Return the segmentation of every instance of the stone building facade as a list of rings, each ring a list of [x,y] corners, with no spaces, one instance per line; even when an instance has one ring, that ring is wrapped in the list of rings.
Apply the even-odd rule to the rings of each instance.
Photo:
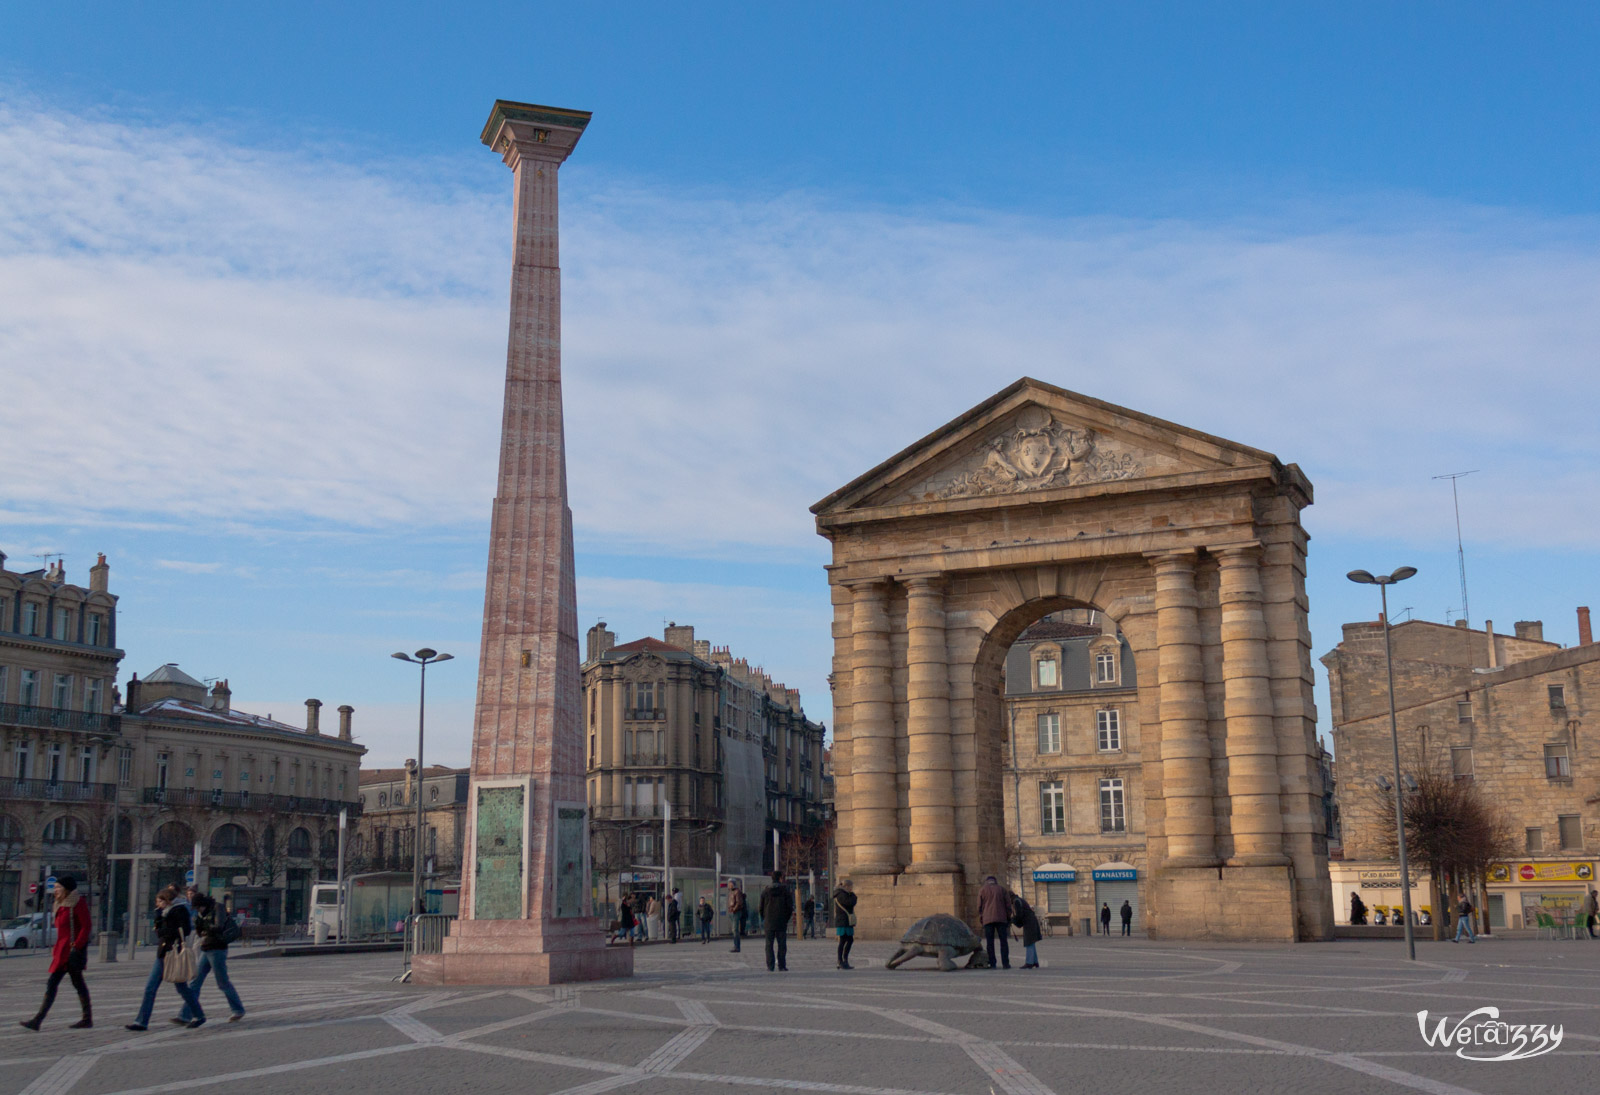
[[[350,838],[347,849],[347,871],[411,871],[416,828],[417,781],[415,760],[409,758],[402,768],[363,770],[360,774],[361,823]],[[466,813],[470,770],[430,764],[421,779],[424,832],[424,878],[460,880],[466,836]]]
[[[1593,644],[1586,609],[1580,609],[1580,644],[1569,649],[1544,639],[1541,621],[1517,622],[1512,634],[1499,634],[1489,620],[1481,630],[1411,619],[1390,629],[1402,770],[1423,763],[1472,781],[1509,822],[1518,845],[1517,854],[1491,871],[1485,907],[1494,926],[1517,928],[1530,923],[1534,907],[1569,908],[1594,881],[1600,842],[1600,765],[1588,760],[1583,726],[1600,698],[1600,645]],[[1383,850],[1379,812],[1389,807],[1373,790],[1380,778],[1391,781],[1393,766],[1382,621],[1344,624],[1342,642],[1321,659],[1328,673],[1339,779],[1337,805],[1343,833],[1343,858],[1333,864],[1334,902],[1340,921],[1347,919],[1351,892],[1359,892],[1366,904],[1390,910],[1401,905],[1398,864]],[[1425,881],[1413,888],[1413,906],[1420,909],[1432,905]]]
[[[123,653],[116,645],[117,604],[109,589],[109,567],[101,556],[86,588],[69,584],[61,566],[20,574],[0,567],[0,817],[0,915],[38,905],[28,888],[50,872],[72,872],[87,881],[97,926],[121,926],[129,907],[130,861],[115,856],[142,854],[132,906],[142,917],[155,887],[184,879],[201,842],[200,884],[216,893],[237,893],[240,909],[279,922],[304,921],[311,880],[330,868],[337,848],[337,815],[343,806],[359,817],[356,788],[363,747],[351,740],[351,707],[340,707],[337,735],[320,733],[320,701],[308,700],[306,728],[232,709],[227,680],[208,686],[170,663],[127,683],[125,703],[114,687]]]
[[[1312,501],[1312,486],[1299,468],[1263,451],[1025,377],[813,505],[818,532],[831,542],[839,871],[853,876],[860,898],[858,935],[892,939],[929,911],[975,918],[977,890],[988,874],[1006,874],[1004,662],[1011,646],[1028,627],[1054,611],[1092,609],[1112,617],[1137,664],[1145,845],[1150,866],[1142,919],[1147,933],[1163,938],[1291,940],[1328,938],[1332,930],[1305,583],[1307,539],[1299,515]]]
[[[582,672],[594,884],[602,904],[611,903],[665,861],[663,807],[672,804],[672,867],[713,869],[720,854],[724,872],[751,873],[770,868],[771,833],[794,855],[806,849],[805,862],[785,860],[790,869],[825,868],[822,751],[825,727],[806,718],[797,689],[788,689],[728,650],[695,638],[693,627],[669,624],[662,639],[648,637],[620,645],[603,622],[590,629]]]
[[[1135,931],[1140,929],[1148,871],[1136,659],[1113,621],[1100,612],[1079,609],[1052,613],[1024,630],[1007,654],[1005,665],[1008,777],[1004,786],[1008,834],[1013,837],[1008,856],[1011,881],[1053,925],[1066,926],[1073,916],[1091,918],[1103,902],[1118,910],[1125,899],[1133,906]]]

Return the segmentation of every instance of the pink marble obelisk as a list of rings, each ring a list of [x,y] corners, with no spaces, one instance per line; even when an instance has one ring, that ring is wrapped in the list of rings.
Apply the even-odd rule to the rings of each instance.
[[[589,113],[497,100],[481,137],[515,173],[514,242],[509,338],[498,487],[493,510],[459,917],[438,955],[416,955],[413,979],[428,984],[544,984],[632,975],[631,950],[606,947],[603,926],[593,915],[588,865],[588,834],[572,523],[567,496],[560,363],[560,274],[558,254],[558,171],[588,125]]]

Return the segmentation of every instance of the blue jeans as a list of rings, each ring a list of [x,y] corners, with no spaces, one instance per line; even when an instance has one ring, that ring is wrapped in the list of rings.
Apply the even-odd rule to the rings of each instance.
[[[148,1026],[154,1006],[157,994],[163,981],[163,959],[158,950],[145,989],[141,1005],[135,1022],[141,1026]],[[188,984],[174,983],[174,988],[185,1003],[185,1013],[204,1021],[204,1013],[199,1004],[198,999]]]
[[[218,986],[224,994],[232,1014],[243,1015],[245,1010],[228,973],[226,961],[227,949],[202,950],[195,978],[188,985],[189,990],[196,1000],[208,974],[214,970]],[[186,1020],[193,1019],[187,1002],[179,1017]]]
[[[1471,921],[1471,915],[1458,916],[1458,926],[1455,941],[1459,942],[1464,932],[1467,936],[1469,942],[1475,942],[1475,935]]]
[[[1036,944],[1029,943],[1025,945],[1025,961],[1027,965],[1038,967],[1038,959],[1036,951]]]

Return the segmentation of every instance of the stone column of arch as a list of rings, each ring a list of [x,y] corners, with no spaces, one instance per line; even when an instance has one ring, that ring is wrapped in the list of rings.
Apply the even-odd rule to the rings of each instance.
[[[858,874],[898,874],[898,823],[892,667],[887,606],[889,583],[886,578],[851,583],[854,642],[851,676],[851,759],[854,860],[852,868]]]
[[[1289,862],[1283,851],[1283,825],[1279,797],[1278,751],[1259,564],[1261,553],[1259,542],[1214,549],[1219,565],[1219,594],[1223,658],[1225,737],[1234,852],[1228,863],[1243,866],[1283,865]]]
[[[1195,575],[1196,553],[1193,549],[1157,554],[1152,559],[1156,585],[1161,781],[1167,843],[1167,867],[1215,866],[1216,862],[1210,739],[1207,730],[1207,714]]]
[[[907,869],[913,872],[955,872],[955,848],[953,764],[943,584],[937,578],[919,577],[907,579],[907,725],[911,862]]]

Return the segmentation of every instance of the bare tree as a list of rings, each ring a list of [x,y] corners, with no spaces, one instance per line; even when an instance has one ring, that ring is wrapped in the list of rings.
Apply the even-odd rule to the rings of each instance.
[[[19,871],[22,864],[33,849],[33,843],[29,838],[29,833],[37,830],[37,826],[25,826],[8,814],[0,814],[0,875],[13,871]],[[19,885],[18,901],[24,896]],[[20,908],[11,912],[19,912]]]
[[[1492,806],[1470,778],[1456,778],[1443,754],[1427,749],[1426,736],[1412,752],[1410,774],[1416,790],[1406,789],[1402,797],[1408,857],[1413,864],[1425,865],[1430,879],[1434,939],[1443,939],[1450,919],[1444,908],[1453,892],[1483,893],[1489,865],[1516,852],[1511,826],[1500,811]],[[1393,857],[1399,855],[1392,793],[1375,788],[1369,792],[1379,820],[1379,845]],[[1486,911],[1479,907],[1480,921],[1487,923]]]
[[[288,859],[288,834],[294,820],[277,807],[272,796],[262,796],[265,801],[260,808],[250,810],[239,820],[251,838],[246,870],[252,885],[274,886],[286,868]]]

